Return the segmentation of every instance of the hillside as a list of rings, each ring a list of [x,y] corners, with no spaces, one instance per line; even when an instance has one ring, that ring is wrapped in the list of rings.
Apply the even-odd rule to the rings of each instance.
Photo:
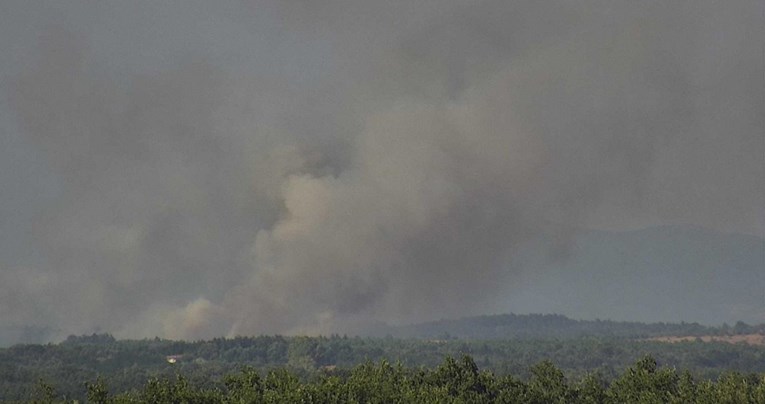
[[[486,340],[517,339],[566,339],[586,337],[611,337],[632,339],[669,336],[696,336],[765,333],[765,324],[751,326],[741,321],[732,327],[711,327],[693,323],[657,323],[621,322],[606,320],[573,320],[562,315],[550,314],[536,314],[526,315],[505,314],[501,315],[467,317],[459,319],[443,320],[389,328],[388,333],[394,337],[436,339],[463,339]]]

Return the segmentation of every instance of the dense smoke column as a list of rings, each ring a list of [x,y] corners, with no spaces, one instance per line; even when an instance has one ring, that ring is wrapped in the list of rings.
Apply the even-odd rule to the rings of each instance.
[[[578,227],[632,228],[664,223],[689,223],[729,231],[763,235],[763,85],[761,4],[755,1],[715,2],[479,2],[293,2],[255,1],[179,8],[167,3],[90,7],[82,2],[56,8],[37,2],[10,3],[2,27],[25,38],[26,51],[2,41],[19,62],[1,64],[5,115],[13,122],[13,146],[33,157],[1,178],[35,205],[8,199],[1,213],[22,212],[25,222],[1,221],[0,229],[24,239],[23,248],[0,247],[0,312],[8,324],[51,326],[63,335],[106,330],[121,336],[207,337],[226,334],[363,330],[377,321],[403,322],[484,312],[500,306],[502,294],[514,293],[513,253],[522,243],[541,235],[558,239],[549,259],[564,259]]]

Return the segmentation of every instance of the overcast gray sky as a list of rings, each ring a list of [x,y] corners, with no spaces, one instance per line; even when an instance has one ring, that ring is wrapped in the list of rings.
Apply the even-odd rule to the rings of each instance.
[[[184,338],[268,332],[321,332],[376,321],[399,322],[461,315],[513,289],[513,284],[497,284],[512,246],[543,233],[575,238],[575,228],[626,230],[662,224],[688,224],[761,237],[765,236],[765,110],[763,1],[468,1],[464,0],[318,1],[62,1],[5,0],[0,5],[0,317],[7,330],[32,325],[53,328],[58,336],[107,330],[121,337],[158,336]]]

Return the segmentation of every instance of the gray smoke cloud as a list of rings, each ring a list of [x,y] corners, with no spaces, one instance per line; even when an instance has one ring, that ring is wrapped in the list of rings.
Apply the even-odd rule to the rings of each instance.
[[[563,248],[577,227],[622,229],[669,223],[686,223],[761,236],[765,235],[764,188],[763,4],[759,1],[543,1],[261,1],[235,2],[5,2],[0,13],[2,93],[3,163],[0,231],[0,314],[6,327],[49,326],[57,331],[50,337],[105,330],[122,337],[198,338],[253,333],[313,333],[363,329],[375,321],[404,322],[496,310],[500,295],[514,292],[508,267],[515,246],[539,234],[556,235]]]

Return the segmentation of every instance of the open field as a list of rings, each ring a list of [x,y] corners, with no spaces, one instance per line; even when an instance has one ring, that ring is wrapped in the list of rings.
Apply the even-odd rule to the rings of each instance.
[[[712,335],[700,336],[665,336],[648,338],[647,340],[652,341],[673,343],[682,342],[695,341],[699,340],[705,342],[724,342],[733,344],[737,344],[741,343],[749,345],[765,346],[765,334],[745,334],[741,335],[719,336]]]

